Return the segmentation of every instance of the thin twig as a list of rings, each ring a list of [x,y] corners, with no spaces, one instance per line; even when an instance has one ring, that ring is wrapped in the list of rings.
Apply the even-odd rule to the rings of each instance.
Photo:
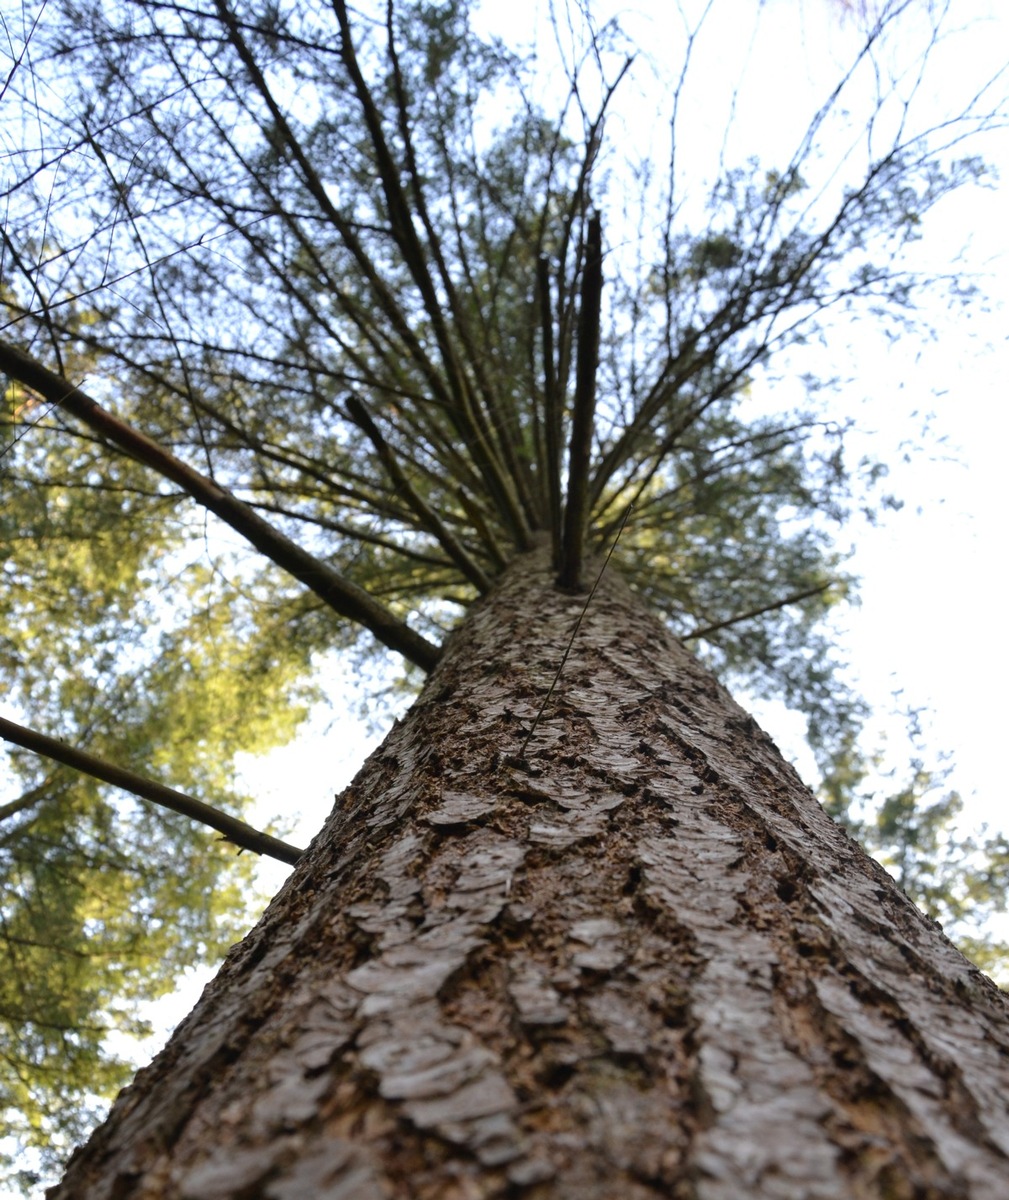
[[[703,627],[699,627],[690,632],[680,636],[681,641],[705,637],[715,632],[751,618],[757,617],[819,594],[827,590],[831,585],[831,581],[824,583],[790,595],[782,599],[716,623]]]

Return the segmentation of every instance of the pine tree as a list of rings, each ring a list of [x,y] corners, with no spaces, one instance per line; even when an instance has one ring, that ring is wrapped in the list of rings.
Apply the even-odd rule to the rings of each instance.
[[[616,28],[585,25],[560,120],[535,101],[530,61],[475,33],[467,4],[394,3],[370,13],[302,4],[230,6],[71,7],[38,33],[32,73],[62,99],[12,190],[4,302],[17,339],[0,342],[18,440],[6,486],[83,524],[96,495],[111,497],[99,528],[116,539],[104,576],[92,537],[70,575],[96,608],[68,644],[107,624],[103,658],[55,675],[59,697],[17,696],[28,716],[50,716],[73,694],[64,728],[80,739],[95,712],[147,761],[176,738],[198,773],[227,739],[202,746],[218,692],[270,739],[314,652],[367,635],[430,677],[414,707],[349,788],[295,873],[157,1062],[125,1093],[56,1196],[542,1195],[1001,1196],[1006,1175],[1006,1002],[821,810],[751,721],[668,631],[701,645],[710,666],[803,705],[824,763],[846,747],[858,705],[836,682],[818,621],[847,588],[821,519],[842,517],[851,492],[840,431],[812,410],[774,419],[746,414],[747,387],[776,352],[826,329],[833,310],[859,303],[902,317],[914,291],[898,260],[931,204],[983,170],[952,135],[898,121],[892,141],[838,170],[817,157],[820,128],[845,101],[844,83],[829,95],[789,161],[724,170],[699,218],[681,201],[676,159],[656,195],[639,172],[641,238],[630,238],[604,122],[633,64]],[[262,557],[226,552],[213,621],[199,571],[178,560],[193,522],[187,496]],[[907,4],[868,19],[854,69],[887,65]],[[125,607],[162,594],[178,574],[171,617],[156,605],[133,643],[100,598],[118,586]],[[142,675],[148,708],[117,713],[104,698],[109,671]],[[12,669],[30,631],[12,607]],[[29,513],[33,539],[51,546],[49,516]],[[908,101],[900,73],[878,119]],[[985,123],[982,92],[956,128]],[[86,931],[87,910],[68,904],[69,924]],[[188,711],[193,672],[208,696]],[[39,457],[41,424],[60,449]]]

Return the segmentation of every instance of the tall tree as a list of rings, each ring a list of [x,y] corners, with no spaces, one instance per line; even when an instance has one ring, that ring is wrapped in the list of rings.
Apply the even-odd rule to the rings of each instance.
[[[486,1194],[535,1194],[864,1195],[949,1193],[992,1197],[1004,1168],[1004,1002],[819,811],[749,722],[646,612],[654,607],[726,674],[803,705],[825,761],[848,736],[858,705],[835,681],[817,622],[846,584],[819,517],[842,517],[851,490],[840,435],[813,410],[772,419],[746,413],[747,387],[775,352],[825,328],[833,310],[859,302],[897,314],[913,293],[900,256],[930,205],[982,169],[959,142],[987,113],[981,91],[954,125],[912,129],[908,112],[924,76],[891,57],[913,5],[892,3],[867,23],[851,67],[783,161],[722,169],[701,212],[682,197],[681,141],[656,194],[640,170],[638,216],[628,212],[604,128],[632,59],[616,27],[554,26],[569,66],[559,119],[536,100],[530,62],[474,32],[467,4],[396,3],[354,13],[344,6],[145,3],[52,7],[9,84],[33,113],[4,231],[5,306],[19,342],[0,342],[0,363],[12,378],[13,492],[88,531],[72,579],[95,610],[51,681],[57,692],[25,686],[16,699],[27,716],[80,740],[98,726],[137,732],[115,751],[158,766],[175,738],[196,774],[236,743],[206,740],[215,703],[275,738],[271,716],[296,689],[314,652],[365,632],[431,677],[413,711],[347,794],[295,875],[152,1072],[141,1078],[69,1173],[61,1195]],[[864,72],[881,87],[864,147],[839,166],[819,156],[819,136]],[[195,510],[224,582],[180,558],[192,521]],[[926,58],[943,31],[932,10],[911,12]],[[127,670],[142,683],[117,713],[106,679]],[[23,796],[26,821],[55,798],[44,780]],[[9,617],[11,646],[31,640],[22,605]],[[617,543],[611,573],[596,592],[601,554]],[[269,562],[235,555],[228,529]],[[70,924],[87,934],[90,909],[76,906]],[[671,95],[675,113],[686,95],[686,67]],[[32,536],[50,550],[46,510]],[[122,615],[100,599],[120,587]],[[71,604],[54,627],[75,631]]]
[[[618,580],[605,576],[591,603],[557,588],[546,548],[516,557],[493,592],[455,633],[420,699],[343,795],[317,842],[153,1066],[139,1075],[51,1197],[415,1196],[704,1197],[1003,1196],[1009,1165],[1009,1003],[828,817],[752,721]],[[541,715],[542,700],[569,645],[563,685]]]

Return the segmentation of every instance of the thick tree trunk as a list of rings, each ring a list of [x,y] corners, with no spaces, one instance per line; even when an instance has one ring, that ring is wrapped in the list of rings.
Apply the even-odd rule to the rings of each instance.
[[[584,598],[553,590],[544,553],[523,556],[454,636],[420,699],[341,797],[330,821],[259,924],[233,954],[163,1053],[126,1092],[51,1196],[75,1200],[169,1197],[193,1200],[544,1197],[584,1200],[908,1197],[1005,1200],[1009,1192],[1009,1004],[826,815],[754,723],[609,573],[592,601],[555,694],[521,758],[522,743],[557,668]]]

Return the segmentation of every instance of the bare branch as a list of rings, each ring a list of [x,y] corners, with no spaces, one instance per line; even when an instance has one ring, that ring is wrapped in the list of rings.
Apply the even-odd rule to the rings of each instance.
[[[537,260],[537,283],[540,312],[544,382],[544,421],[547,486],[549,502],[550,527],[553,540],[553,554],[555,566],[559,567],[562,519],[561,454],[561,400],[558,390],[553,331],[554,321],[551,301],[549,268],[546,256],[541,254]]]
[[[454,562],[483,595],[490,590],[491,584],[483,570],[470,557],[438,515],[423,499],[412,485],[393,452],[358,396],[350,395],[346,402],[348,415],[368,437],[396,489],[417,516],[422,526],[427,528]]]
[[[681,641],[707,637],[713,633],[752,618],[783,608],[824,592],[831,586],[831,581],[824,583],[790,595],[778,601],[743,613],[714,624],[697,628],[681,636]]]
[[[270,835],[257,830],[237,818],[201,801],[42,734],[0,717],[0,737],[44,757],[58,762],[213,828],[235,845],[291,865],[296,863],[304,851]]]

